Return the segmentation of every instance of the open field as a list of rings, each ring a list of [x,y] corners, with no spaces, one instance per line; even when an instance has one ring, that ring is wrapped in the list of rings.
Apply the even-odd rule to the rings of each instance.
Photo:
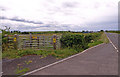
[[[120,31],[107,31],[105,32],[112,33],[116,33],[120,34]]]

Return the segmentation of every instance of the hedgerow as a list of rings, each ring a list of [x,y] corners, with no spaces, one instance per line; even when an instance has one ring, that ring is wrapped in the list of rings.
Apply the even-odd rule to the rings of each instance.
[[[86,35],[82,34],[66,34],[62,35],[61,39],[60,40],[62,49],[63,48],[72,48],[78,50],[83,50],[88,48],[89,47],[88,44],[99,39],[101,34],[102,33],[93,33],[95,34],[90,34]]]

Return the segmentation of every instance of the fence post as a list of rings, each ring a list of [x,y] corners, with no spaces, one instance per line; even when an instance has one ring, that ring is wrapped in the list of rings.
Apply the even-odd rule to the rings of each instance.
[[[23,48],[26,48],[26,40],[24,40],[23,44]]]
[[[38,43],[38,50],[39,48],[39,38],[41,37],[37,37]]]
[[[14,40],[14,48],[17,49],[18,49],[18,35],[16,33],[14,36],[13,42]]]
[[[60,40],[61,36],[59,36],[58,39],[58,48],[60,49],[61,48],[61,44]]]
[[[57,36],[55,35],[53,35],[53,47],[56,51],[56,42]]]
[[[43,36],[43,47],[45,47],[45,36]]]
[[[32,46],[32,34],[30,32],[30,49]]]
[[[9,45],[8,45],[9,41],[9,37],[6,33],[4,36],[5,39],[6,37],[5,43],[4,41],[5,46],[8,46],[7,47],[8,49],[9,47]],[[6,48],[4,47],[3,48],[3,50],[6,50]],[[4,46],[4,45],[1,45],[3,46]]]

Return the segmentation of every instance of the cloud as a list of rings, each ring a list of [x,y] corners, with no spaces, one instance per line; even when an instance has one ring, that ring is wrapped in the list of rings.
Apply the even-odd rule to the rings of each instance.
[[[14,21],[27,23],[39,24],[43,24],[44,23],[40,22],[31,21],[23,19],[19,19],[18,17],[9,18],[3,17],[5,16],[0,16],[0,19],[2,19]]]
[[[65,8],[73,8],[77,7],[78,3],[76,2],[65,2],[61,5]]]
[[[2,11],[6,11],[8,9],[6,7],[0,6],[0,10]]]
[[[6,26],[11,27],[11,30],[15,30],[26,31],[45,31],[43,30],[48,31],[62,30],[65,30],[70,29],[70,25],[66,24],[59,25],[59,24],[51,22],[50,24],[32,24],[34,23],[31,24],[27,23],[23,23],[15,21],[7,20],[2,20],[1,25],[0,23],[0,28],[4,29],[5,27]]]
[[[37,30],[81,30],[86,29],[90,30],[107,29],[117,29],[118,23],[117,25],[118,11],[118,0],[90,0],[92,1],[86,0],[50,0],[52,1],[46,0],[34,0],[36,1],[30,0],[11,0],[13,1],[7,0],[1,0],[0,5],[0,10],[2,10],[1,14],[0,15],[0,20],[2,20],[2,23],[7,24],[5,25],[11,24],[11,26],[13,25],[17,25],[16,29],[24,30],[27,29],[32,30],[32,29]],[[25,27],[22,26],[23,24]],[[20,28],[21,25],[22,27]],[[29,29],[30,27],[31,29]],[[113,28],[114,27],[116,28]]]

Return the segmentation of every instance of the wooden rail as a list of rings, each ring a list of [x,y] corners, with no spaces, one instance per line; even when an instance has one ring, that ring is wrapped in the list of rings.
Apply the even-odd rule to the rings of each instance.
[[[8,46],[9,48],[20,49],[30,48],[39,49],[49,49],[47,48],[54,49],[59,49],[60,47],[60,37],[62,36],[58,35],[60,36],[56,35],[48,35],[50,36],[42,35],[37,35],[37,36],[33,34],[34,35],[30,34],[28,35],[10,35],[6,36],[8,37]]]

